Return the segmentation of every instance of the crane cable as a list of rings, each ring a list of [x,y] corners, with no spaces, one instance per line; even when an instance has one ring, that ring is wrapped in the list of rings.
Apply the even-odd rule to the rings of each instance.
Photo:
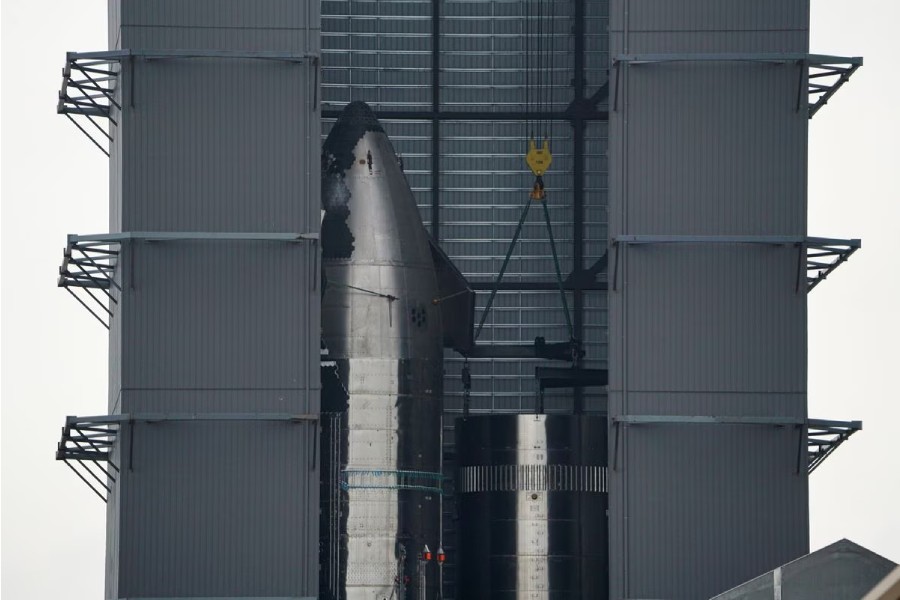
[[[552,51],[549,44],[545,44],[544,27],[544,13],[546,0],[537,0],[537,17],[533,20],[529,14],[526,20],[526,72],[531,75],[526,82],[526,111],[537,113],[537,137],[533,125],[528,130],[525,162],[535,177],[530,196],[533,200],[543,200],[545,196],[543,176],[552,163],[552,155],[550,149],[549,120],[541,118],[549,106],[549,97],[544,97],[551,91]],[[537,145],[543,128],[542,144]],[[548,25],[548,32],[552,40],[552,28]],[[537,47],[532,61],[532,46]],[[530,1],[526,0],[526,7],[530,5]]]
[[[556,278],[570,339],[574,344],[574,330],[566,296],[549,212],[543,180],[543,175],[552,163],[552,155],[550,151],[550,119],[544,117],[552,104],[552,76],[554,59],[553,44],[544,44],[544,6],[547,1],[554,7],[553,0],[537,0],[537,21],[533,23],[530,7],[531,0],[526,0],[525,5],[526,113],[536,112],[537,119],[526,118],[526,129],[527,151],[525,160],[535,177],[531,193],[525,203],[516,229],[475,333],[475,340],[479,337],[495,298],[517,242],[520,236],[532,202],[541,202],[555,269]],[[534,133],[535,120],[539,131],[543,127],[544,133],[542,146],[538,148]],[[548,13],[551,23],[547,28],[550,41],[554,39],[552,25],[555,15]],[[532,24],[537,31],[536,45],[532,43]],[[537,47],[536,56],[532,56],[532,45]]]

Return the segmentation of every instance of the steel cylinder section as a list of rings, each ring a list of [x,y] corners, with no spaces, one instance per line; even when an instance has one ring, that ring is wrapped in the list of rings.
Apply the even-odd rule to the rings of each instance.
[[[594,600],[608,598],[607,489],[607,430],[606,417],[558,415],[489,415],[456,420],[456,447],[459,467],[456,488],[459,509],[458,596],[467,600]]]
[[[322,168],[323,217],[322,232],[323,268],[322,337],[327,360],[323,361],[322,412],[331,415],[323,420],[322,461],[322,528],[320,597],[336,600],[418,598],[420,583],[417,555],[425,545],[440,547],[442,367],[442,332],[440,308],[433,302],[439,292],[426,232],[410,189],[388,137],[368,107],[358,101],[347,106],[325,141]],[[428,597],[435,597],[438,584],[436,573],[425,578]]]

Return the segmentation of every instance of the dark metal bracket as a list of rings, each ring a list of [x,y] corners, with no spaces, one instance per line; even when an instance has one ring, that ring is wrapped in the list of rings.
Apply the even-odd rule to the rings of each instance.
[[[811,473],[844,442],[852,435],[858,431],[862,430],[862,421],[833,421],[817,419],[809,419],[807,423],[808,455],[808,472]]]

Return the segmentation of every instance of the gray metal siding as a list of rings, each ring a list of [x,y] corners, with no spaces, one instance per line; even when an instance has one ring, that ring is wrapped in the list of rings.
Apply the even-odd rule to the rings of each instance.
[[[794,247],[748,246],[737,245],[721,247],[648,245],[630,247],[620,252],[618,293],[623,295],[621,330],[627,337],[627,346],[619,351],[627,367],[627,374],[616,373],[613,380],[630,393],[644,391],[806,393],[806,298],[804,285],[797,292],[797,272],[800,250]]]
[[[798,427],[781,428],[740,425],[632,425],[620,441],[620,464],[631,471],[626,490],[630,531],[624,553],[629,565],[626,598],[706,598],[758,573],[761,564],[778,565],[797,556],[798,536],[808,536],[805,465],[797,465],[804,432]],[[789,516],[798,520],[776,523]]]
[[[626,147],[628,168],[624,178],[629,199],[621,217],[630,234],[748,235],[806,235],[806,125],[807,119],[805,98],[798,111],[798,90],[803,80],[803,71],[797,64],[723,63],[661,63],[621,66],[619,104],[628,119]]]
[[[614,0],[610,5],[610,33],[627,32],[628,42],[621,46],[614,41],[613,47],[623,47],[629,52],[700,52],[704,51],[733,52],[738,51],[805,52],[808,45],[809,19],[809,2],[783,2],[779,0],[755,0],[751,3],[740,0],[694,0],[676,3],[660,0],[633,2],[629,0]]]
[[[629,0],[613,0],[610,4],[610,25],[611,47],[633,53],[674,52],[807,52],[808,45],[809,2],[785,2],[778,0],[755,0],[751,2],[740,0],[693,0],[675,3],[664,0],[652,0],[637,2]]]
[[[778,30],[793,30],[802,34],[808,30],[808,4],[801,2],[784,2],[780,0],[756,0],[751,3],[740,0],[694,0],[676,5],[666,0],[643,0],[637,3],[626,0],[611,3],[610,16],[615,27],[621,26],[627,21],[629,30],[646,30],[655,32],[742,31],[754,32]]]
[[[313,141],[319,138],[319,126],[312,101],[315,94],[312,65],[269,61],[200,59],[134,62],[134,83],[124,137],[123,193],[129,200],[123,209],[122,226],[126,230],[285,232],[305,233],[318,230],[318,154]]]
[[[794,246],[698,244],[619,246],[615,253],[615,284],[609,295],[609,415],[713,415],[725,417],[779,416],[791,419],[806,418],[806,296],[797,273],[803,257]],[[618,64],[619,83],[610,115],[610,235],[806,235],[806,109],[797,99],[805,77],[798,66],[735,62],[701,63]],[[808,489],[802,460],[802,430],[799,426],[669,424],[612,426],[610,455],[618,458],[610,477],[611,598],[705,598],[807,551],[808,544]],[[631,53],[807,51],[808,2],[715,2],[696,0],[677,4],[617,0],[611,3],[610,55]]]
[[[104,596],[105,600],[115,600],[119,598],[118,590],[119,574],[120,511],[120,489],[119,485],[113,485],[110,492],[107,496],[106,511],[106,545],[105,568],[105,589]],[[119,443],[113,448],[111,458],[115,465],[122,465],[122,447]]]
[[[111,50],[120,48],[121,8],[121,0],[107,0],[108,30],[108,46]]]
[[[233,30],[221,28],[206,28],[144,27],[128,26],[121,29],[123,38],[134,49],[177,50],[224,50],[254,52],[266,52],[271,51],[300,53],[314,51],[318,42],[318,33],[292,29],[277,30],[265,29]]]
[[[115,23],[122,48],[139,49],[224,50],[302,52],[319,52],[320,11],[318,2],[298,2],[290,0],[261,0],[251,3],[240,0],[209,0],[186,2],[163,0],[150,3],[122,0],[112,0],[120,5]],[[111,44],[113,38],[111,21]]]
[[[295,0],[256,0],[251,3],[241,0],[193,0],[189,3],[178,0],[156,0],[152,2],[126,1],[122,16],[122,26],[188,27],[252,29],[313,29],[318,28],[318,2],[299,2]]]
[[[319,292],[313,290],[313,246],[307,243],[197,241],[193,242],[135,242],[129,263],[133,280],[127,283],[124,301],[126,331],[131,344],[123,355],[123,378],[127,394],[134,390],[194,389],[281,390],[309,394],[318,387],[318,346],[309,342],[318,336],[318,316],[314,301]],[[123,401],[123,413],[136,410]],[[304,411],[313,405],[292,408]]]
[[[319,413],[319,294],[318,247],[310,242],[206,241],[124,242],[119,267],[123,292],[111,330],[110,399],[113,412],[195,414],[198,421],[124,424],[117,449],[122,473],[111,498],[108,527],[108,597],[308,597],[317,595],[318,507],[317,424],[276,421],[203,421],[209,413]],[[319,231],[319,118],[316,68],[313,64],[241,59],[137,59],[125,62],[120,91],[124,113],[116,130],[111,161],[111,230],[119,231],[247,232],[309,233]],[[121,2],[110,38],[127,49],[251,50],[301,53],[318,52],[318,2]]]
[[[309,434],[312,425],[305,423],[267,422],[242,422],[220,423],[185,422],[177,423],[140,423],[125,428],[123,446],[134,453],[124,458],[121,483],[123,510],[119,597],[303,597],[316,595],[317,569],[317,467],[313,461],[315,437]]]

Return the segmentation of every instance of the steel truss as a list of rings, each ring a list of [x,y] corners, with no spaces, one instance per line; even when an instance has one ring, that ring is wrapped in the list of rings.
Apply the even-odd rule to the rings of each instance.
[[[115,128],[118,124],[115,115],[122,110],[122,98],[120,86],[120,75],[123,63],[134,59],[151,60],[196,59],[244,59],[280,61],[292,63],[309,63],[315,66],[316,79],[314,87],[318,88],[318,55],[277,52],[242,52],[203,50],[124,50],[85,52],[70,52],[66,54],[66,63],[62,70],[62,83],[58,96],[57,113],[65,115],[87,138],[108,157],[110,152],[103,145],[113,140],[109,126],[101,125],[101,120],[105,120]]]
[[[802,67],[797,96],[797,111],[803,109],[804,85],[806,89],[808,115],[810,119],[816,114],[863,63],[863,57],[845,57],[813,54],[791,53],[698,53],[696,54],[625,54],[617,56],[613,59],[615,90],[613,94],[613,110],[617,110],[619,73],[621,64],[641,65],[680,62],[757,62],[777,64],[796,64]]]
[[[57,449],[56,460],[62,461],[99,497],[106,503],[120,472],[120,466],[113,462],[112,455],[123,426],[132,427],[136,423],[232,421],[245,422],[261,422],[309,423],[313,425],[313,448],[317,448],[318,415],[313,414],[273,413],[138,413],[80,417],[72,416],[67,417]],[[317,453],[313,450],[310,470],[315,470],[317,462]],[[130,447],[126,456],[130,464],[131,454]]]
[[[106,328],[110,329],[110,323],[119,301],[122,290],[120,283],[116,278],[116,272],[123,243],[136,241],[157,242],[188,241],[234,241],[294,243],[307,242],[318,244],[319,232],[303,233],[191,232],[124,232],[120,233],[81,235],[70,234],[63,252],[63,260],[59,269],[58,286],[65,289]],[[313,290],[317,284],[318,273],[313,268]]]
[[[834,421],[811,419],[807,421],[808,435],[808,447],[809,465],[808,472],[811,473],[846,440],[854,433],[862,429],[862,421]]]
[[[805,288],[807,293],[813,289],[841,264],[847,261],[852,254],[861,247],[861,239],[842,239],[795,236],[712,236],[620,235],[611,240],[615,252],[612,282],[614,291],[617,285],[619,254],[619,247],[628,245],[675,244],[754,244],[794,246],[799,249],[797,285],[798,292],[803,287],[802,283],[805,278]]]
[[[844,262],[857,250],[861,247],[860,239],[842,240],[836,240],[824,238],[808,238],[805,244],[806,252],[806,271],[807,291],[811,290],[826,279],[828,275]]]
[[[115,483],[120,469],[111,459],[112,452],[119,433],[120,422],[101,417],[80,417],[70,416],[66,419],[57,448],[56,459],[62,461],[99,497],[105,502]]]
[[[97,320],[108,329],[119,299],[121,288],[115,278],[115,274],[121,249],[121,241],[96,239],[101,236],[85,236],[69,235],[67,244],[63,251],[63,261],[59,268],[58,287],[64,288],[74,298]]]
[[[91,57],[77,53],[67,53],[65,65],[62,70],[62,83],[58,96],[57,113],[65,115],[86,137],[105,154],[109,157],[109,153],[100,140],[104,138],[108,141],[113,141],[108,129],[97,121],[103,118],[115,127],[119,124],[112,115],[112,106],[121,111],[121,105],[116,98],[118,87],[120,64],[119,59],[109,57]]]

